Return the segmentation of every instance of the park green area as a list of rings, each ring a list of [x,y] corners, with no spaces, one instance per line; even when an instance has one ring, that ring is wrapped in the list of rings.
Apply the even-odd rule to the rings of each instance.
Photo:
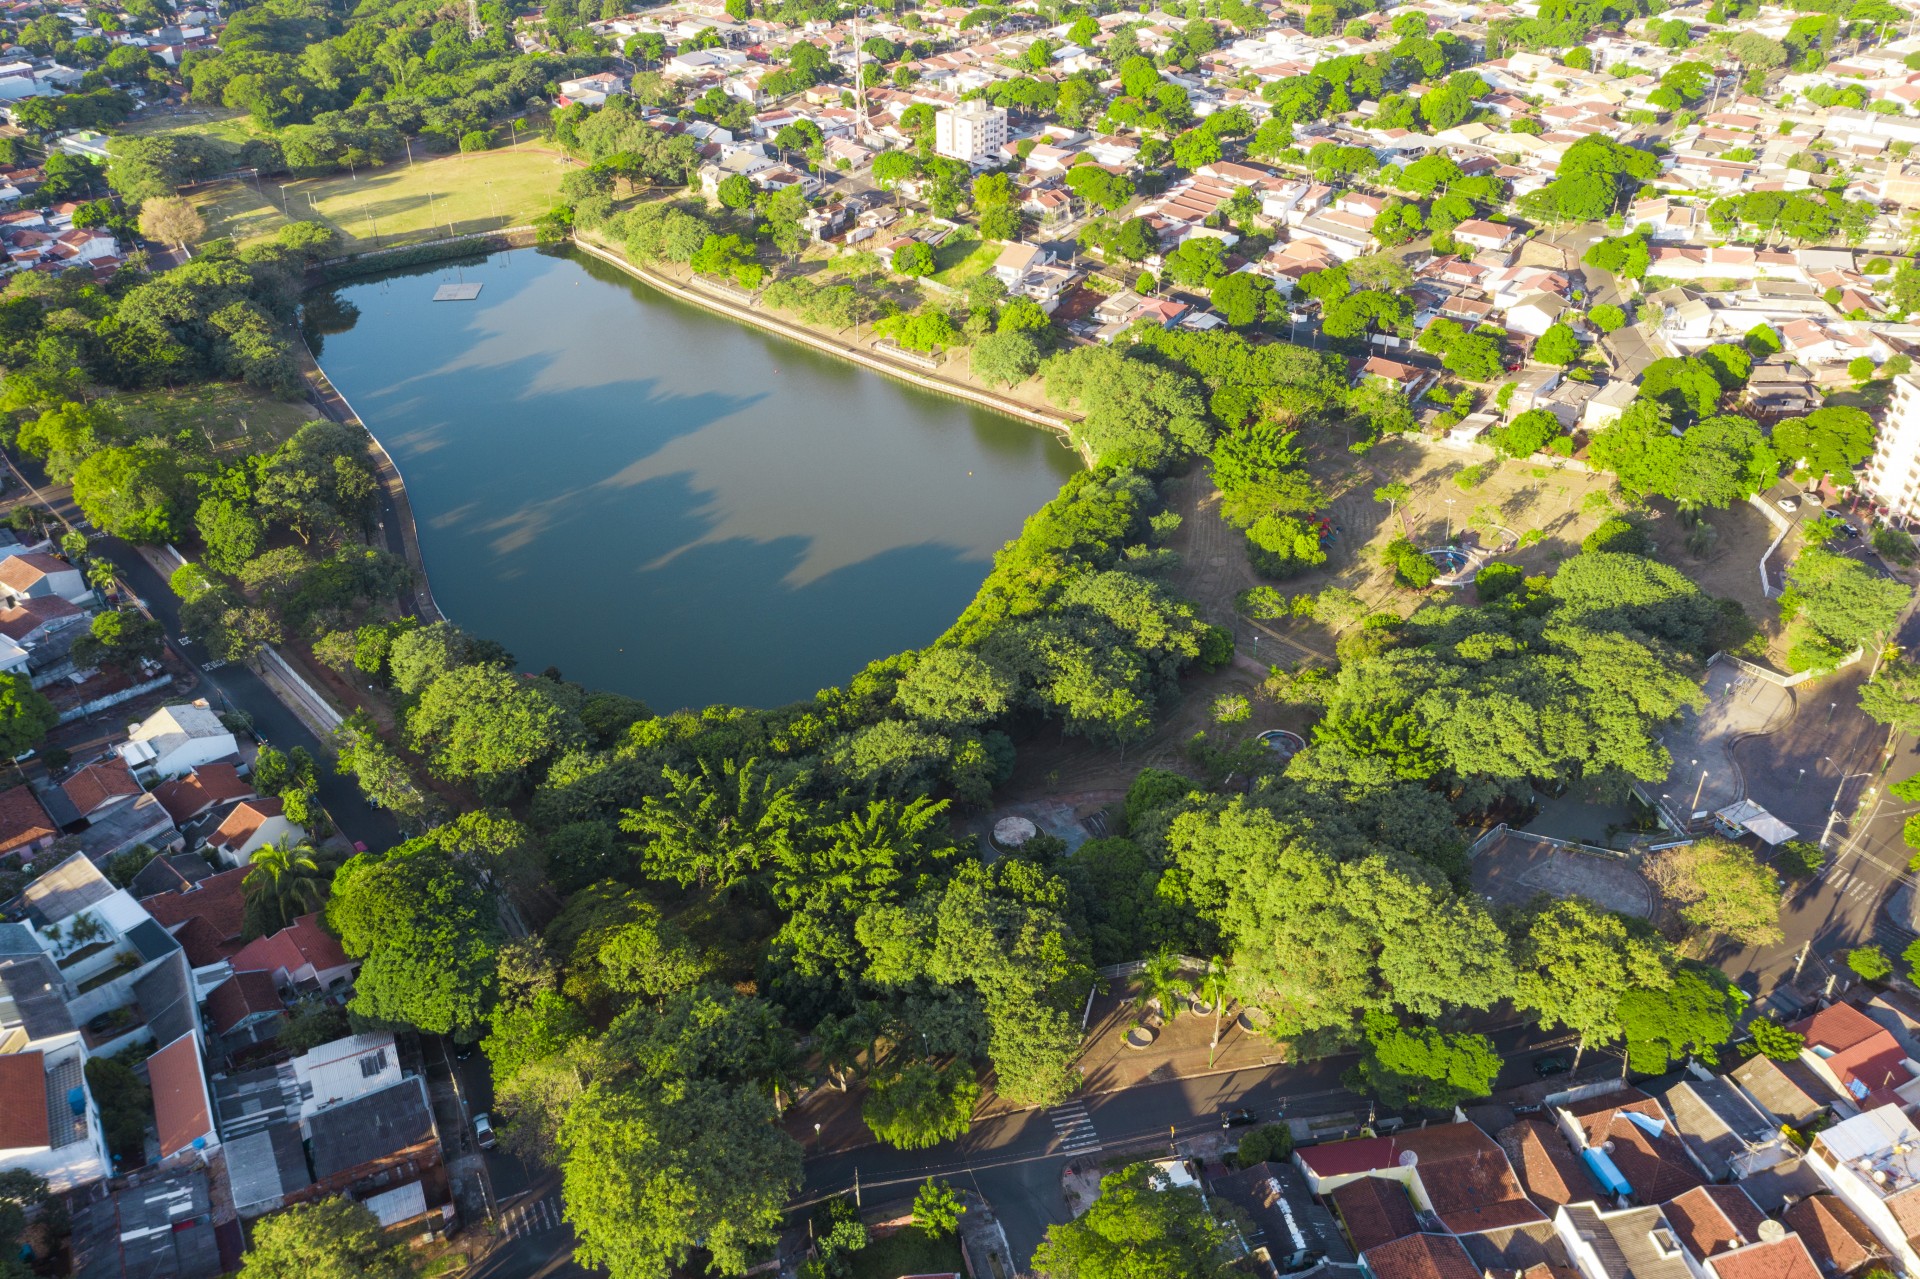
[[[342,249],[356,251],[522,226],[548,210],[565,168],[564,157],[524,136],[517,147],[423,158],[411,165],[405,159],[353,172],[283,180],[232,180],[216,184],[194,197],[210,236],[228,236],[246,242],[273,235],[291,221],[316,220],[337,232]]]

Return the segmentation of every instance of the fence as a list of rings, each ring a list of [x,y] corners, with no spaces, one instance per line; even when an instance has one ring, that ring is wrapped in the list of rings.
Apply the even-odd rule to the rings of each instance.
[[[162,675],[147,681],[68,709],[60,714],[57,723],[64,724],[73,722],[169,685],[172,681],[172,676]]]
[[[1792,688],[1831,671],[1810,670],[1791,675],[1785,675],[1721,651],[1710,656],[1707,663],[1710,668],[1715,662],[1726,662],[1735,666],[1744,673],[1783,688]],[[1864,647],[1857,648],[1841,660],[1833,669],[1838,670],[1852,665],[1863,659]]]
[[[1561,850],[1622,860],[1631,856],[1629,852],[1512,829],[1505,823],[1501,823],[1475,841],[1469,851],[1470,858],[1478,855],[1498,838],[1503,837],[1547,845]]]

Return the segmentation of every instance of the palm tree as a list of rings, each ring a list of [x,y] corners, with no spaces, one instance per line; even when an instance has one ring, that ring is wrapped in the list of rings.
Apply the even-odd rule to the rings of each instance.
[[[328,877],[320,866],[312,845],[283,842],[257,850],[242,882],[247,930],[250,936],[264,936],[288,926],[295,918],[318,909],[326,899]]]
[[[1220,1039],[1221,1014],[1230,994],[1230,987],[1226,962],[1218,955],[1209,959],[1207,971],[1199,983],[1197,992],[1202,1000],[1213,1008],[1214,1026],[1209,1052],[1209,1069],[1214,1065],[1214,1055]]]
[[[1144,961],[1140,974],[1141,990],[1135,1001],[1140,1007],[1157,1002],[1167,1022],[1171,1023],[1177,1016],[1178,1000],[1192,992],[1192,984],[1181,977],[1182,959],[1170,946],[1164,946]]]

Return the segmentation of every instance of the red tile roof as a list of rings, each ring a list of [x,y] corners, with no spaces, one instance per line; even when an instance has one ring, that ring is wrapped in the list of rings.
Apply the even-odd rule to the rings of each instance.
[[[189,1032],[155,1052],[147,1060],[161,1153],[163,1159],[189,1147],[194,1140],[208,1135],[213,1130],[204,1071],[197,1039]]]
[[[0,1150],[32,1149],[50,1146],[46,1075],[44,1055],[39,1051],[0,1055]]]
[[[1367,1250],[1361,1259],[1373,1279],[1482,1279],[1480,1271],[1457,1240],[1449,1236],[1419,1233]]]
[[[1809,1195],[1787,1208],[1783,1215],[1784,1223],[1801,1238],[1822,1268],[1839,1275],[1849,1275],[1890,1255],[1867,1226],[1847,1204],[1832,1194]]]
[[[1837,1003],[1791,1025],[1790,1029],[1804,1035],[1808,1047],[1825,1048],[1838,1053],[1887,1033],[1880,1025],[1852,1006],[1844,1003]]]
[[[211,992],[206,999],[204,1007],[213,1033],[224,1035],[255,1014],[283,1010],[285,1006],[270,972],[254,970],[238,972]]]
[[[241,885],[249,869],[242,867],[208,877],[189,889],[162,893],[142,900],[141,904],[155,920],[171,932],[196,919],[204,922],[196,940],[212,941],[219,951],[215,958],[224,958],[239,949],[244,917],[244,902]],[[212,961],[196,957],[182,933],[182,944],[195,966]]]
[[[46,553],[33,553],[0,558],[0,584],[16,590],[26,590],[50,574],[74,571],[74,567],[65,561]]]
[[[1356,1251],[1364,1251],[1418,1232],[1420,1227],[1404,1184],[1392,1178],[1364,1176],[1335,1188],[1330,1195]]]
[[[1448,1230],[1459,1236],[1548,1220],[1544,1213],[1526,1198],[1511,1165],[1499,1145],[1476,1125],[1463,1121],[1404,1132],[1393,1138],[1399,1164],[1411,1153],[1415,1159],[1415,1171],[1433,1210]]]
[[[116,800],[136,797],[143,793],[124,760],[115,757],[82,768],[62,783],[61,788],[81,816],[89,816]]]
[[[58,832],[38,799],[26,785],[20,785],[0,793],[0,855],[24,851],[37,842],[55,836]]]
[[[1759,1227],[1766,1217],[1745,1191],[1737,1186],[1714,1185],[1697,1188],[1666,1202],[1662,1209],[1678,1239],[1697,1260],[1759,1241]]]
[[[178,825],[222,802],[252,798],[256,793],[252,785],[238,775],[236,767],[229,763],[204,764],[183,778],[164,783],[155,789],[155,796]]]
[[[1610,1158],[1632,1189],[1631,1200],[1642,1205],[1661,1204],[1705,1183],[1658,1102],[1636,1088],[1629,1088],[1564,1107],[1583,1130],[1589,1149],[1613,1143]],[[1657,1134],[1629,1115],[1642,1116]]]
[[[270,974],[295,973],[309,965],[317,972],[344,967],[351,963],[338,941],[321,926],[317,914],[309,914],[300,917],[280,932],[250,942],[230,958],[235,972],[259,971]]]
[[[1547,1123],[1529,1118],[1502,1130],[1498,1138],[1527,1194],[1541,1208],[1548,1211],[1572,1203],[1589,1201],[1596,1197],[1598,1187],[1559,1131]]]
[[[1386,1169],[1394,1166],[1394,1147],[1391,1138],[1375,1137],[1356,1139],[1313,1146],[1299,1151],[1297,1157],[1313,1174],[1323,1178]]]
[[[23,600],[18,606],[0,611],[0,632],[17,641],[23,640],[51,621],[82,615],[82,610],[59,596],[46,596]]]
[[[1707,1268],[1720,1279],[1823,1279],[1807,1248],[1797,1235],[1788,1234],[1784,1239],[1768,1242],[1759,1242],[1707,1259]]]
[[[244,847],[269,820],[283,815],[284,805],[280,797],[247,800],[234,808],[207,842],[211,846],[222,850],[237,851]]]

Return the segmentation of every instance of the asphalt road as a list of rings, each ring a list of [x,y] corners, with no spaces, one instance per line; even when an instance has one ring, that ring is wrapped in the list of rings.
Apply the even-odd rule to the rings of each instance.
[[[1007,1233],[1016,1262],[1024,1266],[1052,1223],[1068,1219],[1060,1178],[1069,1163],[1128,1150],[1151,1156],[1155,1147],[1220,1131],[1220,1114],[1227,1109],[1251,1108],[1261,1120],[1366,1111],[1367,1101],[1339,1085],[1339,1078],[1355,1059],[1346,1055],[1290,1067],[1260,1068],[1144,1085],[1124,1091],[1074,1099],[1051,1111],[1026,1111],[994,1117],[976,1125],[964,1138],[928,1151],[900,1151],[877,1145],[808,1160],[802,1203],[851,1191],[857,1174],[864,1204],[910,1201],[920,1183],[933,1176],[975,1191],[988,1201]],[[1519,1025],[1490,1036],[1507,1062],[1499,1086],[1510,1087],[1535,1081],[1531,1063],[1566,1037]],[[1085,1143],[1082,1113],[1100,1142],[1097,1148]]]

